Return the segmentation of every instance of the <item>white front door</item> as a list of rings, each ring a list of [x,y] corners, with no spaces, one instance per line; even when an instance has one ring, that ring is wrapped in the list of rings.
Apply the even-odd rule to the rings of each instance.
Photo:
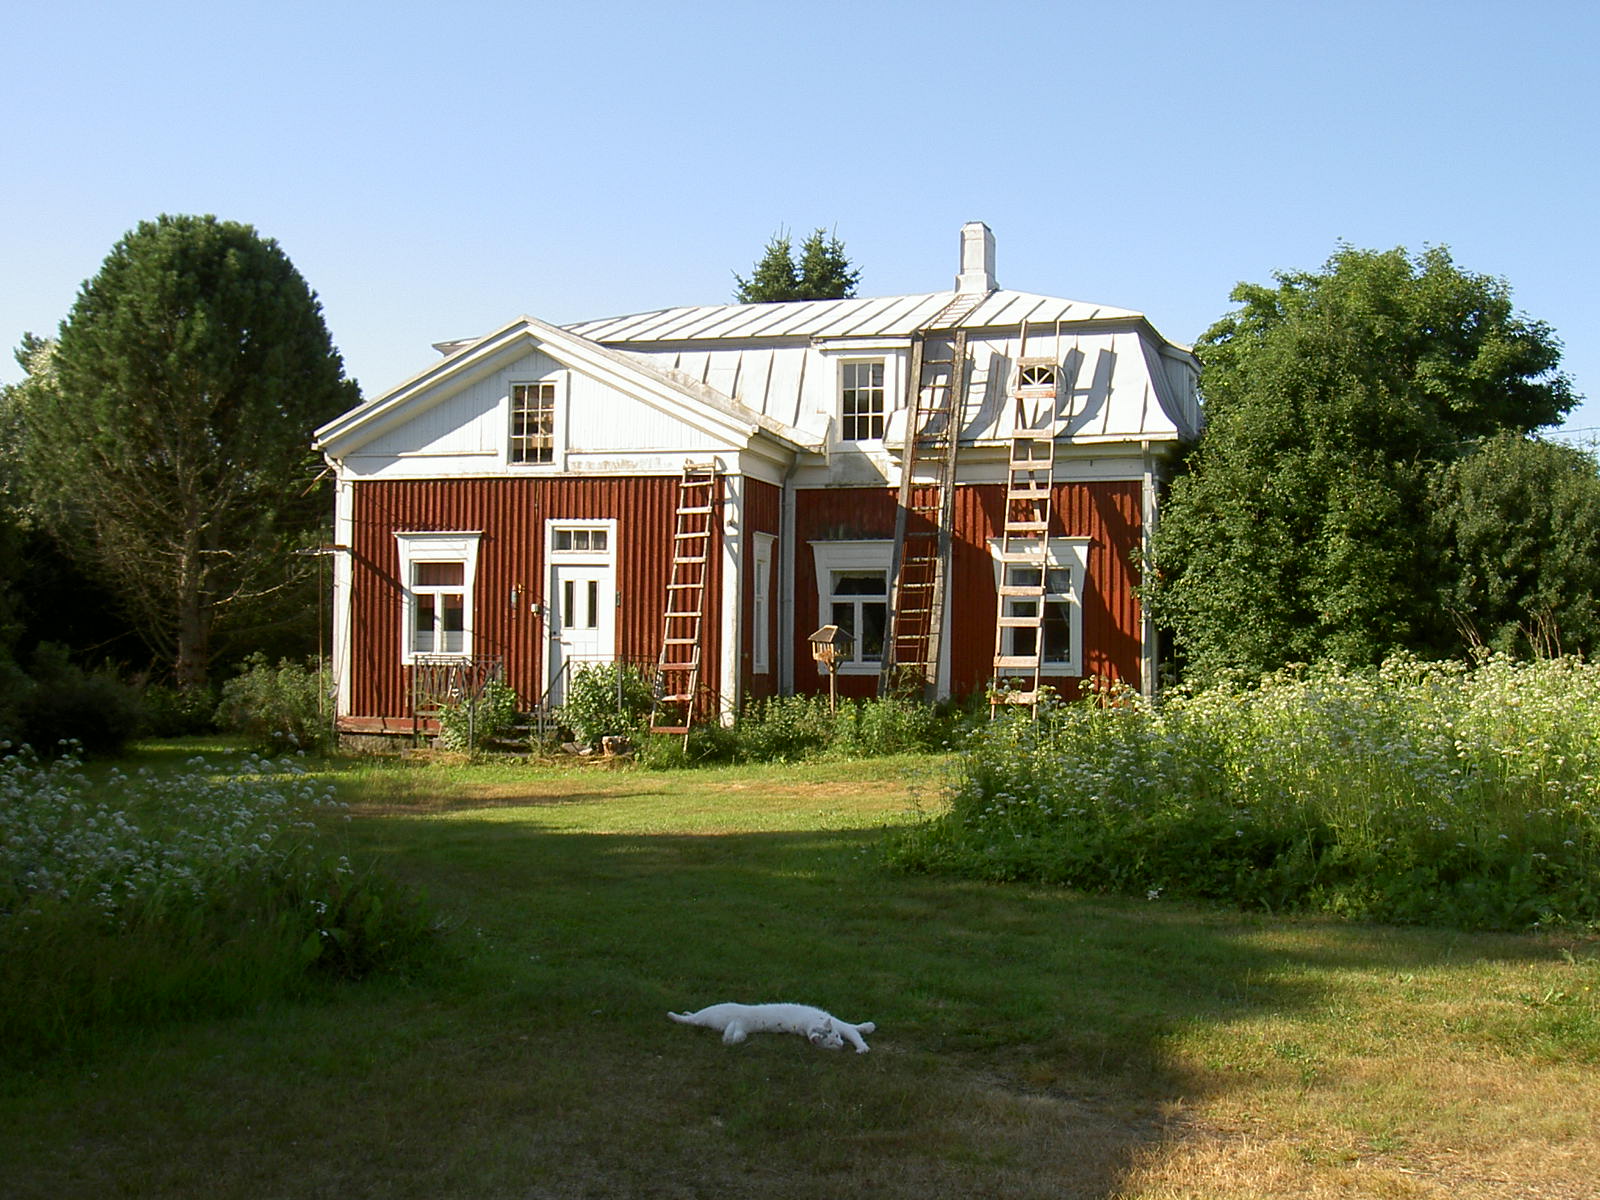
[[[563,668],[576,672],[584,663],[611,663],[615,654],[615,613],[616,597],[611,564],[559,562],[552,564],[548,621],[549,649],[548,657],[550,702],[554,705],[562,704],[568,675]]]

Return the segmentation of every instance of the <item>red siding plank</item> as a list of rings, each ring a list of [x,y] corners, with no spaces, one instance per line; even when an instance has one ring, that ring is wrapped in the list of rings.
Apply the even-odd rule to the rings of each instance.
[[[475,651],[504,657],[508,681],[527,705],[544,693],[544,621],[529,605],[546,605],[545,521],[616,519],[616,584],[618,591],[616,654],[653,660],[659,651],[665,592],[670,573],[678,479],[674,477],[583,478],[557,477],[363,482],[354,486],[352,609],[353,653],[350,711],[353,715],[402,716],[409,714],[409,677],[401,661],[401,599],[395,531],[477,531],[482,533],[474,601]],[[704,627],[704,683],[714,691],[719,688],[721,531],[714,539]],[[519,607],[511,609],[512,587],[521,588]]]
[[[1135,593],[1138,583],[1136,560],[1141,535],[1142,487],[1138,481],[1058,483],[1053,490],[1051,536],[1090,538],[1083,608],[1084,671],[1140,686],[1142,666],[1142,613]],[[1005,491],[1002,484],[957,486],[955,495],[952,573],[948,591],[952,637],[951,690],[958,698],[984,688],[991,673],[996,609],[994,571],[987,541],[998,536]],[[815,693],[826,692],[827,680],[811,667],[807,635],[821,623],[811,540],[892,539],[896,498],[891,488],[841,488],[800,492],[797,502],[796,623],[796,690]],[[840,676],[840,694],[871,697],[877,690],[876,676]]]

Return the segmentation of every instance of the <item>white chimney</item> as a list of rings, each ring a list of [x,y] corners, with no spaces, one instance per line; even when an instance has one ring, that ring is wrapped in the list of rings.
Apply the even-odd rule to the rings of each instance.
[[[996,289],[995,272],[995,242],[993,232],[981,221],[967,222],[961,229],[961,250],[960,271],[956,280],[956,292],[983,295]]]

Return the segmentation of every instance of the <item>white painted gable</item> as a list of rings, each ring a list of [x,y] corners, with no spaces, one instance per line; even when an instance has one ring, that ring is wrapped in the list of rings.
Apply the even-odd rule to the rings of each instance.
[[[676,473],[686,458],[733,457],[748,449],[754,435],[771,424],[703,385],[527,319],[465,347],[437,366],[323,427],[317,445],[342,463],[347,475],[368,478],[416,478],[580,472],[623,473]],[[512,396],[517,384],[553,384],[555,401],[555,450],[553,463],[535,465],[510,462]]]

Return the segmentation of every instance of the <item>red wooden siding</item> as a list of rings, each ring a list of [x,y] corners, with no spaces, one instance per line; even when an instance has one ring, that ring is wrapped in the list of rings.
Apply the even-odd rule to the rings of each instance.
[[[1109,676],[1140,686],[1142,612],[1135,594],[1139,576],[1135,562],[1141,534],[1142,486],[1136,481],[1056,484],[1050,536],[1090,538],[1083,602],[1083,664],[1086,674]],[[952,577],[948,591],[952,637],[951,690],[957,697],[984,687],[991,673],[996,609],[994,570],[987,542],[998,533],[1005,492],[1003,484],[958,486],[955,495]],[[812,668],[807,635],[822,622],[817,610],[817,582],[810,541],[893,538],[896,496],[889,488],[843,488],[799,492],[797,504],[795,663],[796,690],[814,692],[826,691],[826,679]],[[840,676],[838,689],[846,696],[875,696],[877,676]]]
[[[670,573],[678,479],[674,477],[583,478],[557,477],[365,482],[354,485],[351,715],[402,716],[410,713],[409,677],[401,662],[401,598],[395,531],[480,531],[481,536],[474,597],[474,651],[504,657],[508,681],[527,705],[543,695],[545,624],[529,607],[546,604],[545,521],[616,519],[617,655],[654,659],[659,651],[665,592]],[[721,553],[720,532],[714,541],[704,624],[703,683],[719,689]],[[516,610],[509,602],[513,587],[522,589]]]

